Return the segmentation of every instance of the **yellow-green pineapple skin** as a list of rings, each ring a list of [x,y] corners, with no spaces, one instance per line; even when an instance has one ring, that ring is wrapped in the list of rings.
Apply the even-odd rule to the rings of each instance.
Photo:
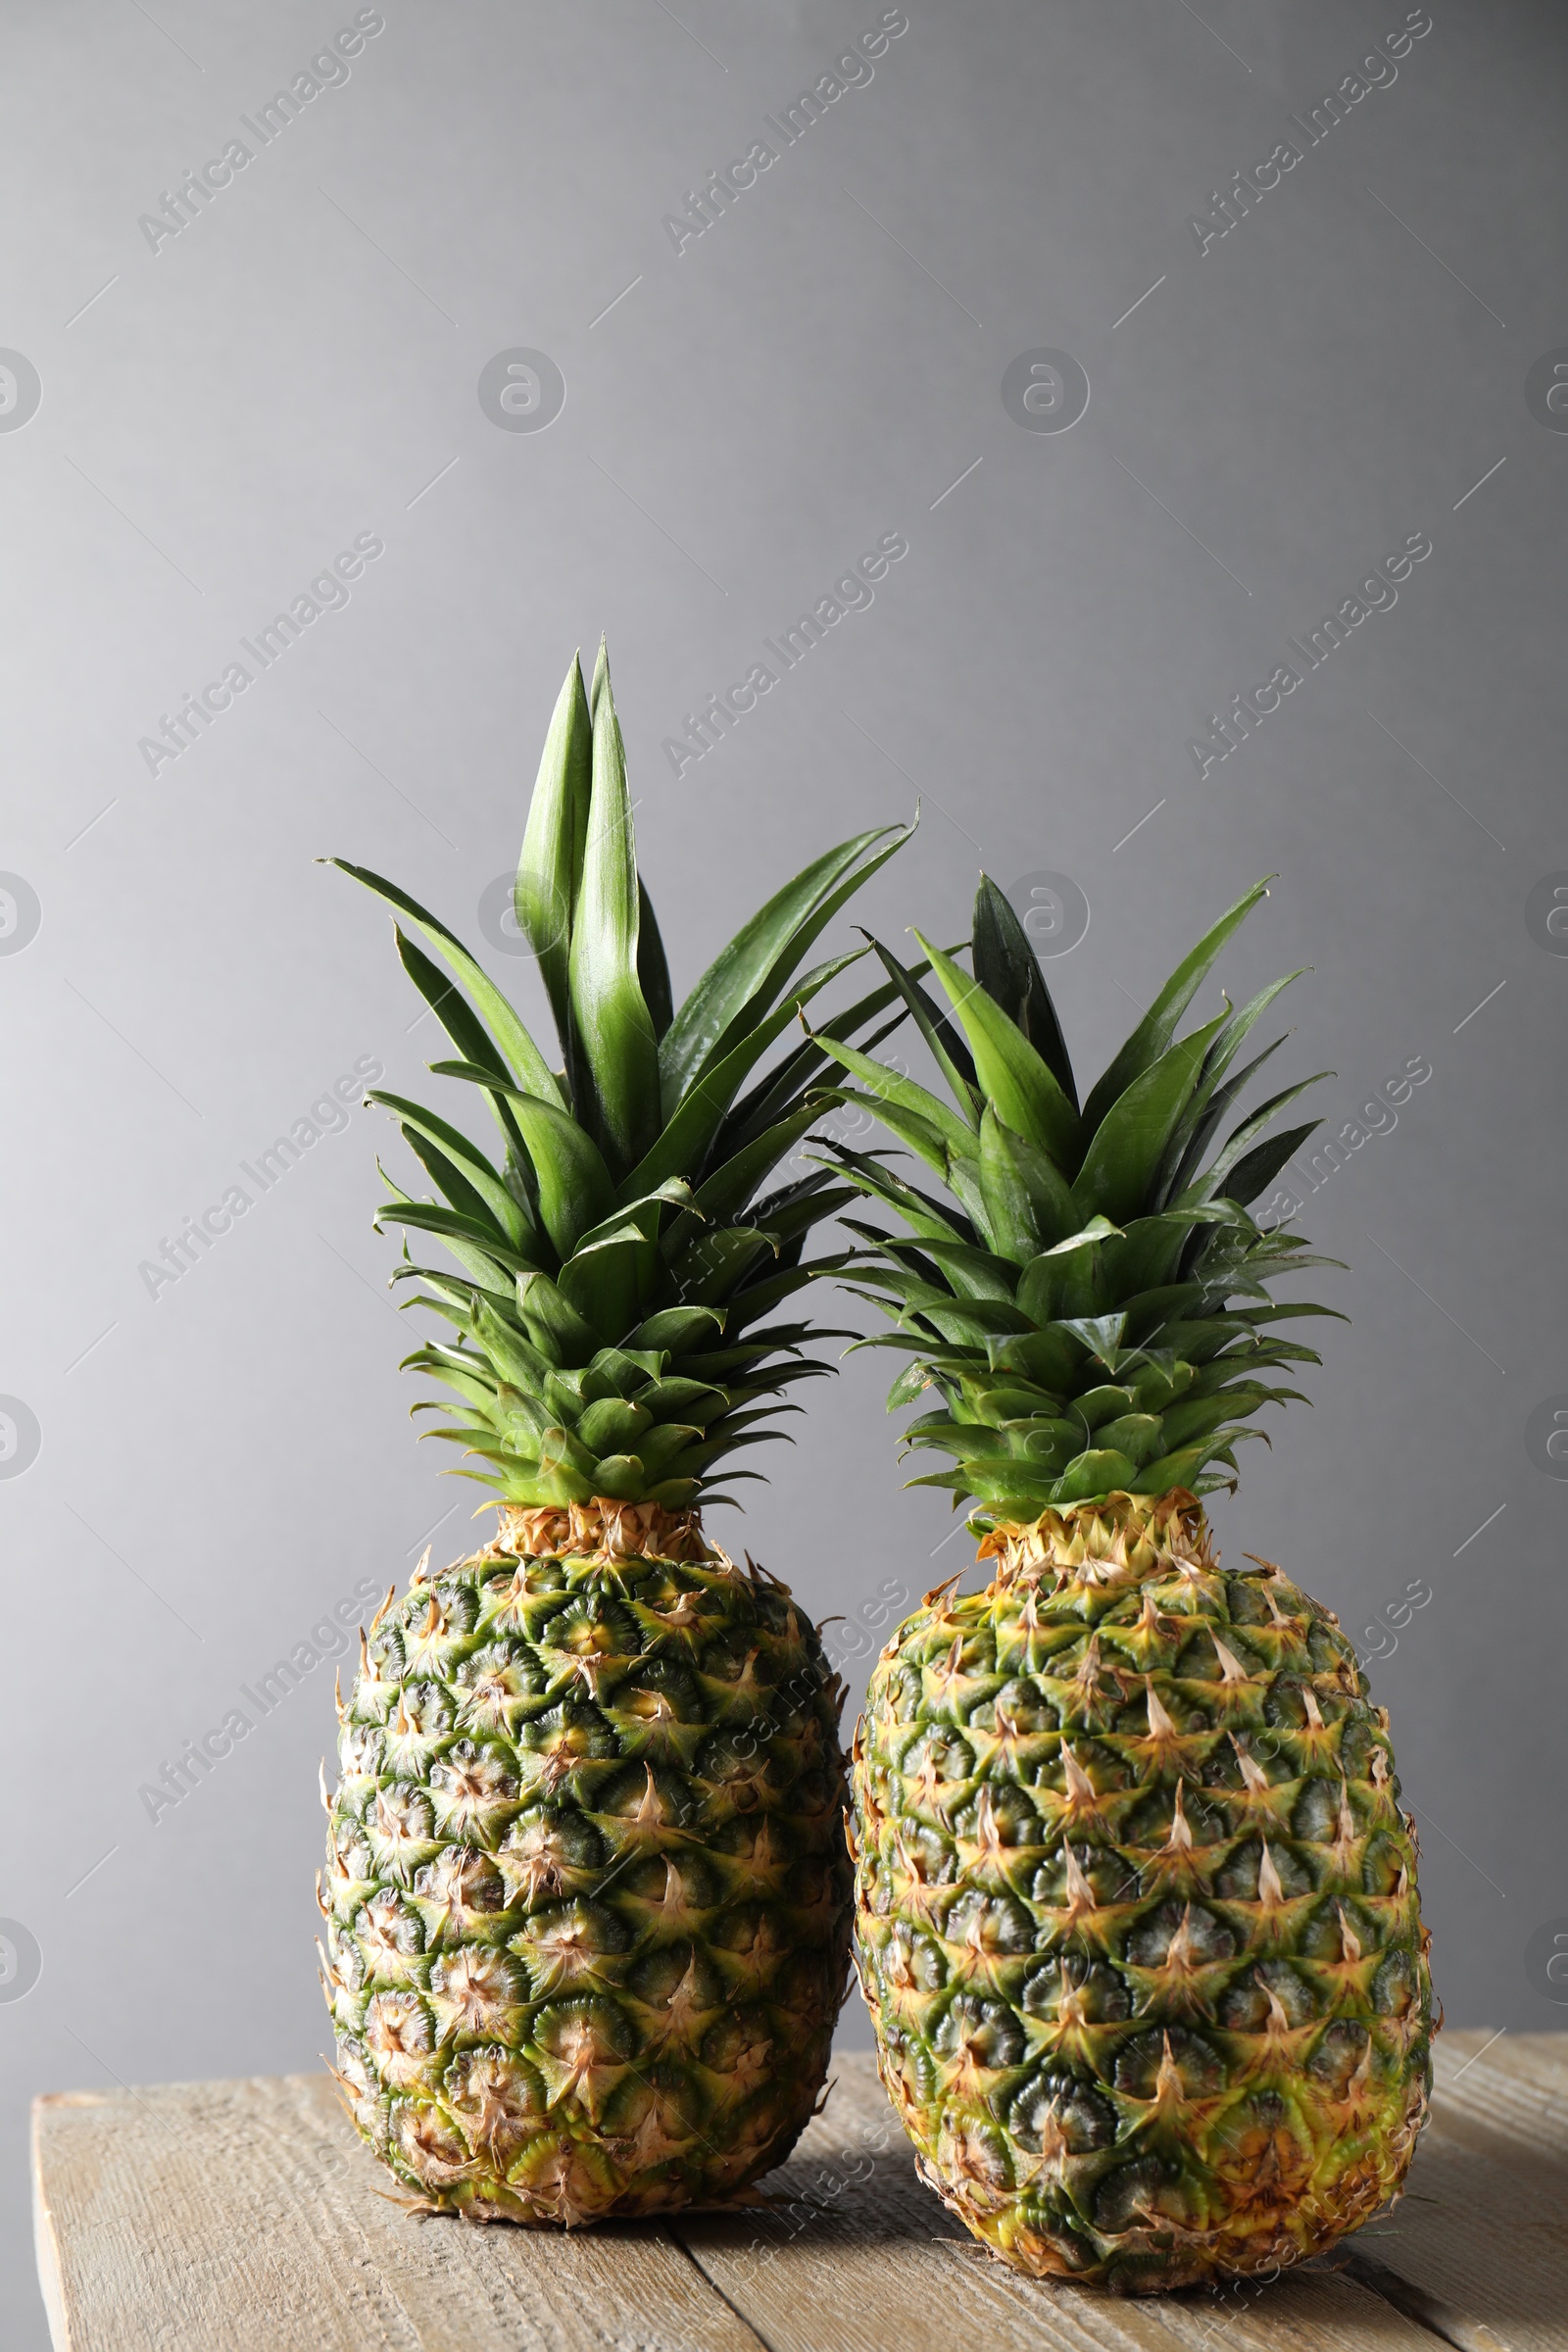
[[[994,1532],[981,1550],[1001,1562],[992,1585],[971,1596],[937,1593],[900,1629],[875,1668],[855,1748],[856,1949],[884,2082],[915,2146],[922,2174],[979,2239],[1019,2270],[1138,2294],[1274,2270],[1325,2249],[1398,2193],[1427,2109],[1433,2017],[1412,1822],[1401,1810],[1387,1726],[1336,1618],[1269,1564],[1221,1572],[1197,1499],[1180,1489],[1158,1500],[1119,1495]]]
[[[422,2209],[566,2227],[731,2199],[786,2155],[817,2102],[848,1973],[852,1875],[842,1837],[846,1767],[837,1730],[842,1694],[814,1629],[778,1583],[710,1550],[688,1521],[682,1557],[521,1549],[532,1514],[512,1514],[498,1543],[391,1600],[372,1628],[343,1717],[321,1901],[327,1924],[325,1985],[337,2037],[337,2070],[358,2128]]]

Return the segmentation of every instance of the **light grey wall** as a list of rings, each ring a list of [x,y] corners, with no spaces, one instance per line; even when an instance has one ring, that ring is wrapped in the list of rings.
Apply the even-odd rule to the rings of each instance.
[[[0,1388],[35,1414],[42,1451],[0,1465],[6,1675],[0,1912],[37,1939],[42,1976],[0,1987],[7,2344],[43,2342],[25,2247],[24,2110],[36,2089],[313,2066],[324,2034],[309,1957],[330,1667],[309,1677],[181,1806],[151,1823],[137,1788],[359,1582],[403,1577],[426,1535],[456,1554],[469,1503],[411,1443],[372,1206],[377,1120],[326,1135],[181,1281],[151,1298],[137,1268],[365,1055],[412,1085],[429,1046],[375,906],[311,858],[333,850],[391,872],[472,935],[480,894],[513,857],[544,723],[570,649],[610,629],[647,870],[685,980],[791,860],[925,799],[919,839],[867,896],[876,923],[962,933],[975,872],[1070,875],[1091,906],[1089,935],[1052,967],[1071,1035],[1097,1067],[1203,921],[1262,872],[1281,877],[1224,970],[1233,995],[1299,963],[1290,1072],[1337,1068],[1321,1099],[1336,1130],[1411,1059],[1431,1074],[1304,1201],[1302,1226],[1354,1271],[1329,1278],[1328,1367],[1214,1516],[1223,1545],[1275,1556],[1360,1630],[1420,1578],[1434,1595],[1373,1668],[1421,1825],[1438,1982],[1457,2024],[1568,2024],[1526,1972],[1568,1901],[1554,1793],[1561,1710],[1563,1489],[1530,1455],[1530,1415],[1568,1391],[1561,1229],[1563,941],[1526,923],[1531,888],[1568,867],[1561,779],[1565,439],[1526,373],[1568,339],[1562,289],[1564,20],[1548,8],[1432,0],[1432,28],[1313,145],[1288,117],[1345,79],[1406,11],[1348,0],[906,0],[908,30],[708,231],[677,252],[663,219],[882,15],[866,4],[384,4],[384,28],[267,149],[239,124],[355,18],[353,5],[35,4],[6,11],[0,205],[7,229],[0,342],[35,368],[0,377],[6,868],[25,879],[0,943],[5,1086]],[[939,1497],[901,1492],[876,1358],[852,1364],[734,1532],[821,1612],[928,1583],[958,1557]],[[662,742],[885,532],[909,552],[718,748],[675,777]],[[1200,772],[1187,743],[1412,534],[1433,553],[1234,753]],[[191,747],[150,768],[138,743],[211,679],[359,533],[385,552]],[[499,430],[476,397],[485,364],[520,346],[549,354],[567,390],[547,431]],[[1022,429],[1000,392],[1008,364],[1041,348],[1071,354],[1092,395],[1070,431]],[[259,152],[189,226],[152,246],[138,217],[236,134]],[[1302,159],[1222,237],[1208,194],[1289,137]]]

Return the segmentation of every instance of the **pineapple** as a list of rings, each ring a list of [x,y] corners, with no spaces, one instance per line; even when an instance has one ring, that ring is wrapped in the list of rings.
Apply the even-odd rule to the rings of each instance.
[[[880,2071],[928,2181],[984,2244],[1022,2272],[1140,2294],[1278,2269],[1328,2247],[1397,2194],[1427,2109],[1433,2020],[1412,1820],[1401,1811],[1387,1727],[1337,1619],[1267,1560],[1221,1570],[1200,1497],[1234,1481],[1235,1448],[1261,1406],[1299,1395],[1277,1377],[1319,1358],[1279,1327],[1324,1308],[1271,1301],[1270,1284],[1323,1260],[1248,1212],[1314,1124],[1265,1135],[1297,1085],[1246,1115],[1211,1155],[1219,1125],[1274,1046],[1236,1067],[1242,1045],[1286,981],[1175,1040],[1183,1010],[1264,884],[1228,910],[1181,965],[1082,1105],[1046,983],[1011,907],[983,878],[971,944],[972,976],[928,949],[957,1024],[881,949],[957,1107],[836,1039],[825,1048],[867,1091],[858,1097],[947,1186],[942,1200],[847,1148],[838,1154],[847,1181],[903,1221],[902,1237],[858,1225],[869,1251],[856,1278],[896,1326],[868,1344],[910,1351],[889,1405],[940,1396],[906,1439],[954,1459],[926,1480],[972,1500],[992,1582],[968,1595],[939,1587],[881,1653],[853,1750],[856,1959],[876,2031]]]
[[[602,649],[590,698],[575,661],[554,713],[530,811],[514,897],[560,1029],[564,1068],[553,1073],[511,1004],[446,927],[386,880],[343,866],[395,909],[400,959],[456,1049],[431,1069],[477,1092],[502,1137],[500,1167],[456,1125],[397,1094],[376,1092],[442,1198],[421,1199],[396,1186],[376,1220],[442,1243],[458,1273],[404,1260],[395,1275],[448,1329],[406,1360],[457,1393],[449,1427],[501,1507],[497,1532],[474,1555],[390,1592],[367,1636],[341,1726],[320,1901],[338,2075],[356,2123],[418,2209],[567,2227],[737,2197],[786,2155],[816,2102],[848,1977],[851,1873],[842,1838],[841,1691],[816,1633],[778,1582],[708,1541],[701,1516],[737,1451],[776,1435],[790,1385],[819,1369],[795,1296],[836,1259],[802,1256],[812,1224],[856,1197],[818,1168],[759,1199],[760,1186],[839,1094],[817,1087],[829,1042],[864,1032],[897,998],[887,985],[764,1064],[768,1050],[855,956],[797,970],[833,914],[908,836],[901,826],[863,834],[821,856],[743,927],[678,1009],[633,848],[621,738]]]

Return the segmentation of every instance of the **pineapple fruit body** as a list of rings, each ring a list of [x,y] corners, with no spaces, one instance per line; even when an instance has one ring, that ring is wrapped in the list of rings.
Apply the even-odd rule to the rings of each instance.
[[[1387,1727],[1336,1619],[1267,1563],[1222,1573],[1197,1497],[1180,1488],[1157,1498],[1120,1494],[994,1529],[981,1549],[998,1570],[983,1592],[932,1595],[881,1653],[855,1746],[856,1960],[876,2030],[879,2068],[928,2181],[981,2241],[1020,2271],[1137,2294],[1276,2270],[1325,2249],[1397,2194],[1426,2114],[1433,2021],[1412,1821],[1400,1810]]]
[[[358,2128],[420,2207],[488,2220],[569,2226],[734,2198],[787,2154],[817,2102],[848,1974],[852,1876],[842,1838],[841,1690],[813,1629],[778,1583],[709,1548],[695,1514],[612,1504],[507,1513],[495,1544],[389,1601],[372,1627],[342,1721],[322,1898],[338,2073]]]

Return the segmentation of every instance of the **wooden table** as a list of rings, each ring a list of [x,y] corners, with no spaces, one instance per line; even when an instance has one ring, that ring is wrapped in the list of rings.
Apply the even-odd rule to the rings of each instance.
[[[984,2255],[920,2184],[867,2056],[844,2057],[827,2110],[768,2185],[778,2209],[562,2234],[410,2219],[382,2193],[386,2178],[344,2124],[324,2076],[224,2082],[44,2097],[34,2111],[38,2264],[58,2352],[1568,2352],[1568,2036],[1448,2033],[1438,2045],[1439,2091],[1403,2204],[1360,2234],[1345,2268],[1311,2267],[1266,2288],[1131,2302],[1021,2280]]]

